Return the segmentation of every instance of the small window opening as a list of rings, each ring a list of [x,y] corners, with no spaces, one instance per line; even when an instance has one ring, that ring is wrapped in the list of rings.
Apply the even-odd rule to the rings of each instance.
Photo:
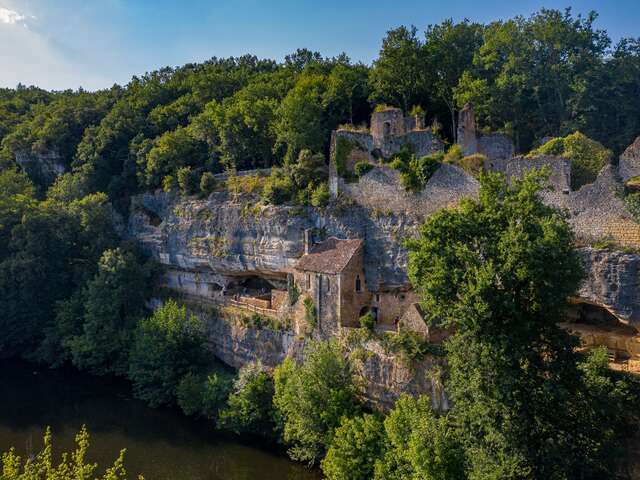
[[[380,301],[380,295],[378,294],[377,293],[375,297],[377,303],[378,302]]]
[[[311,287],[311,276],[312,275],[308,274],[306,276],[306,287],[308,291]]]
[[[359,275],[357,275],[356,278],[355,284],[355,288],[356,292],[361,292],[361,280]]]
[[[383,134],[385,137],[390,135],[391,133],[391,123],[389,122],[384,122],[383,125]]]

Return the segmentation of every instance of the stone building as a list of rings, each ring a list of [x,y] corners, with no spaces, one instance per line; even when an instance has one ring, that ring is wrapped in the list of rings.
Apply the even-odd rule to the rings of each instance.
[[[310,298],[313,302],[320,330],[326,333],[334,332],[343,327],[352,328],[360,327],[359,318],[370,312],[376,321],[376,327],[381,330],[396,331],[401,318],[417,300],[416,294],[408,287],[395,287],[375,286],[367,285],[364,264],[364,245],[362,240],[358,239],[345,240],[332,237],[318,244],[313,244],[309,230],[305,234],[305,253],[298,261],[294,269],[293,278],[301,298]]]
[[[339,147],[338,143],[349,146],[344,158],[338,161],[343,162],[345,170],[352,172],[356,164],[362,161],[379,165],[383,159],[389,159],[399,152],[403,146],[409,145],[414,153],[419,157],[435,153],[444,149],[444,143],[428,129],[424,128],[423,118],[419,116],[411,117],[406,117],[401,109],[388,107],[372,113],[369,130],[364,130],[352,128],[342,128],[333,132],[331,141],[330,184],[330,190],[334,196],[338,193],[341,183],[336,166],[336,154]]]
[[[293,273],[295,285],[300,293],[300,298],[311,298],[315,310],[319,329],[324,332],[332,332],[343,326],[350,327],[359,327],[359,315],[363,307],[369,304],[371,294],[367,291],[363,263],[363,243],[360,239],[343,240],[332,237],[318,244],[312,244],[308,229],[305,233],[305,253],[297,262]]]

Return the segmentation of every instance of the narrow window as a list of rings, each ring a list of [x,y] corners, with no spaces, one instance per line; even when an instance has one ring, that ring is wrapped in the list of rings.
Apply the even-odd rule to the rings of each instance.
[[[356,292],[361,292],[361,282],[359,274],[358,276],[357,274],[355,284],[355,288]]]
[[[380,300],[380,295],[378,294],[376,294],[375,299],[376,297],[376,302],[379,302]]]
[[[391,126],[390,122],[384,122],[383,127],[383,135],[386,137],[390,135],[391,131]]]
[[[311,287],[311,276],[308,272],[306,275],[306,287],[308,291]]]

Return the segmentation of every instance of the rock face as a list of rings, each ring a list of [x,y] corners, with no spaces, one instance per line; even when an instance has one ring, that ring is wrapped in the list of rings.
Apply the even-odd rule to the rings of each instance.
[[[640,176],[640,137],[638,137],[622,154],[619,159],[619,173],[622,180],[624,182],[635,176]]]
[[[260,207],[254,210],[249,204],[239,204],[220,196],[214,196],[205,201],[181,199],[162,193],[144,195],[138,198],[129,221],[129,235],[140,241],[145,251],[170,269],[194,277],[196,272],[202,282],[224,283],[233,277],[253,273],[268,276],[281,277],[291,270],[304,249],[304,229],[314,228],[319,237],[360,238],[364,240],[366,281],[368,285],[406,285],[406,252],[402,246],[402,240],[415,235],[418,224],[416,218],[401,214],[387,214],[383,212],[375,215],[358,206],[350,205],[332,213],[323,209],[291,207]],[[386,252],[383,257],[375,252]]]
[[[604,307],[624,323],[640,329],[640,255],[618,252],[611,252],[587,248],[581,250],[587,276],[579,292],[580,299]]]
[[[66,166],[62,158],[57,152],[35,153],[25,150],[14,151],[16,163],[37,183],[43,185],[50,185],[57,177],[66,171]]]
[[[429,394],[435,408],[445,410],[449,408],[448,400],[437,375],[428,375],[429,372],[437,372],[442,362],[434,357],[429,357],[410,365],[405,364],[396,356],[387,354],[376,341],[369,341],[359,347],[364,353],[354,360],[358,372],[363,380],[362,389],[363,397],[371,407],[382,410],[390,410],[401,394]],[[209,347],[214,355],[226,364],[236,368],[258,360],[269,369],[275,368],[287,357],[302,360],[304,349],[308,344],[308,339],[288,332],[263,329],[247,328],[210,316],[206,316],[208,329]],[[416,370],[422,373],[416,376]]]

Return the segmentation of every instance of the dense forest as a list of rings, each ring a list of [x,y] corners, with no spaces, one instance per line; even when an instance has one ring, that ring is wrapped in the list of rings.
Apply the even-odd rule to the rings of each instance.
[[[584,359],[573,353],[573,340],[554,326],[565,300],[579,285],[580,271],[566,221],[536,197],[541,183],[534,175],[511,187],[495,176],[483,177],[480,201],[469,201],[461,212],[436,215],[410,247],[410,278],[427,303],[459,331],[446,348],[451,371],[446,383],[456,407],[446,416],[432,411],[429,399],[403,397],[387,417],[369,412],[359,397],[350,362],[333,342],[313,344],[303,364],[286,361],[272,374],[260,365],[250,365],[234,376],[206,358],[202,320],[171,300],[152,313],[147,307],[159,268],[121,236],[133,195],[157,189],[207,196],[217,185],[213,174],[276,166],[262,194],[266,202],[324,203],[328,194],[324,181],[331,131],[342,124],[365,125],[377,104],[424,112],[433,132],[450,145],[455,143],[457,113],[468,101],[474,104],[480,129],[510,134],[519,152],[529,152],[549,137],[564,137],[578,131],[618,154],[640,133],[640,39],[622,39],[616,44],[596,25],[597,15],[576,16],[570,11],[542,10],[532,15],[488,24],[446,21],[420,32],[412,26],[389,30],[372,65],[352,62],[345,54],[331,58],[302,48],[278,62],[249,55],[161,69],[103,91],[45,91],[34,86],[0,90],[0,312],[0,358],[16,356],[55,367],[68,363],[95,374],[128,377],[136,395],[152,405],[178,405],[186,414],[202,416],[218,428],[283,442],[295,460],[319,464],[329,479],[390,479],[615,478],[620,468],[616,463],[631,425],[633,383],[607,372],[605,351]],[[66,172],[54,178],[27,173],[18,166],[23,158],[54,159]],[[481,263],[468,252],[479,244],[487,248]],[[503,290],[494,289],[496,275],[505,281]],[[548,273],[547,265],[565,265]]]

